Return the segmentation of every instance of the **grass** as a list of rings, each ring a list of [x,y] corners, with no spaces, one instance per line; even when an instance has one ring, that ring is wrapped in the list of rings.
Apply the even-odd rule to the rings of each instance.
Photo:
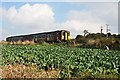
[[[44,70],[40,70],[36,67],[38,66],[31,65],[27,66],[20,64],[16,64],[18,65],[8,65],[3,67],[2,66],[0,70],[2,70],[2,76],[1,74],[2,78],[57,78],[59,74],[59,70],[53,70],[55,69],[51,70],[48,70],[47,72]]]
[[[21,64],[16,64],[18,65],[9,65],[2,67],[4,66],[0,67],[0,77],[5,78],[61,78],[60,70],[57,69],[49,70],[47,72],[44,70],[40,70],[37,66],[33,65],[26,66]],[[81,73],[76,76],[78,77],[72,77],[75,78],[106,78],[117,79],[118,77],[118,76],[111,74],[96,74],[96,76],[93,76],[91,72],[89,70],[85,70],[87,71]]]

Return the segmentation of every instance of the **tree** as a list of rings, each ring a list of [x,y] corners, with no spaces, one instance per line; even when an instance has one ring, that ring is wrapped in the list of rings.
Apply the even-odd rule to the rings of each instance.
[[[77,35],[75,39],[79,39],[84,37],[81,35]]]
[[[84,30],[83,33],[84,33],[84,37],[89,33],[88,30]]]

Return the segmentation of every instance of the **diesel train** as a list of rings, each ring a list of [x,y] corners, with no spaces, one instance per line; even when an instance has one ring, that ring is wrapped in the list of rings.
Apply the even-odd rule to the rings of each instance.
[[[22,41],[26,41],[26,40],[30,41],[34,40],[36,42],[43,41],[50,42],[63,41],[70,40],[70,32],[66,30],[58,30],[56,31],[47,32],[32,34],[24,35],[14,36],[8,37],[7,36],[6,41],[11,42]]]

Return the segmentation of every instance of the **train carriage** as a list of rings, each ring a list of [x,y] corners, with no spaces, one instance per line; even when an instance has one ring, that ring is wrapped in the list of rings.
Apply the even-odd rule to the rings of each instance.
[[[70,32],[66,30],[59,30],[55,31],[47,32],[32,34],[27,35],[13,36],[6,38],[6,41],[10,42],[19,41],[27,41],[25,40],[32,41],[33,40],[37,42],[41,41],[52,42],[59,41],[63,41],[70,40]]]

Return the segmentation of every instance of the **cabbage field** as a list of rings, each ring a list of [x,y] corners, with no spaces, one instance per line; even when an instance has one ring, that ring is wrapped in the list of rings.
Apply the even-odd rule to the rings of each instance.
[[[91,76],[95,78],[99,78],[101,74],[102,77],[103,77],[102,75],[114,75],[111,77],[115,78],[114,77],[118,76],[118,70],[117,72],[118,67],[120,64],[120,51],[105,50],[99,49],[95,49],[77,48],[65,47],[61,46],[51,45],[3,45],[2,48],[2,59],[3,65],[7,65],[10,64],[15,65],[19,63],[20,64],[27,65],[25,66],[33,64],[39,67],[40,70],[43,69],[47,70],[47,68],[57,69],[61,70],[60,75],[60,77],[68,77],[69,74],[69,77],[80,77],[84,74],[82,73],[86,74],[88,72],[89,72],[89,76]]]

